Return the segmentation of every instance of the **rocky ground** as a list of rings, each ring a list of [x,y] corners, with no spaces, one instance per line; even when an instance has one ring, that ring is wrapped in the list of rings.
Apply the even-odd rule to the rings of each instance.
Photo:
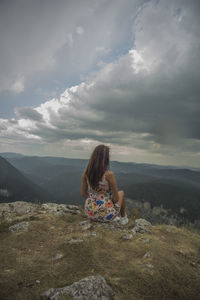
[[[153,225],[145,219],[129,213],[129,223],[123,227],[119,222],[113,222],[108,224],[92,222],[87,220],[81,207],[73,205],[56,204],[52,203],[37,204],[22,202],[0,204],[0,235],[1,239],[0,252],[1,269],[0,274],[0,299],[102,299],[106,300],[133,299],[199,299],[200,289],[200,236],[198,231],[172,225]]]

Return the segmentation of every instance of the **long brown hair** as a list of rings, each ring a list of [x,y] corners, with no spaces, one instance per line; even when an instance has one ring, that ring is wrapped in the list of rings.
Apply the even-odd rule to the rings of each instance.
[[[87,166],[85,170],[85,173],[88,179],[90,185],[93,189],[98,188],[98,184],[106,170],[109,168],[109,147],[104,145],[98,145],[93,151]]]

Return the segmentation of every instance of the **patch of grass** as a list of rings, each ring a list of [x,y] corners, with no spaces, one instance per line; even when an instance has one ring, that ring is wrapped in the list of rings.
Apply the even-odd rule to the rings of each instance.
[[[121,240],[122,232],[108,230],[101,227],[93,228],[99,237],[85,236],[80,227],[79,222],[87,219],[79,215],[68,215],[61,217],[46,214],[32,220],[28,232],[10,234],[5,231],[1,236],[0,253],[1,266],[0,277],[0,299],[39,299],[40,294],[52,287],[63,287],[90,275],[101,274],[116,293],[115,300],[132,299],[136,300],[151,299],[183,299],[199,299],[200,289],[200,268],[197,264],[192,266],[191,262],[198,262],[200,251],[200,235],[183,228],[173,228],[170,233],[165,229],[169,227],[162,225],[152,227],[152,234],[134,235],[131,240]],[[79,238],[85,240],[79,244],[70,244],[66,241],[72,238]],[[53,261],[53,256],[57,253],[63,253],[63,258]],[[149,243],[142,243],[141,239],[151,239]],[[148,258],[143,257],[147,251],[152,255]],[[64,295],[63,300],[72,298]],[[41,281],[38,285],[35,280]],[[72,227],[72,232],[67,230]]]
[[[10,231],[8,229],[10,225],[10,224],[6,222],[2,222],[1,224],[0,222],[0,234],[3,233]]]

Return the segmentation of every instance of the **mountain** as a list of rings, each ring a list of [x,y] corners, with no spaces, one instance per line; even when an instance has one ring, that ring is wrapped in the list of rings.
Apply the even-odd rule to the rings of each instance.
[[[14,167],[4,158],[0,157],[0,202],[5,202],[21,200],[21,201],[36,202],[40,202],[53,201],[53,197],[46,191],[45,190],[29,180],[19,171]]]
[[[7,152],[3,152],[5,153],[0,153],[0,156],[7,159],[18,158],[24,157],[25,156],[19,153]]]
[[[47,181],[58,176],[62,173],[67,172],[70,170],[82,171],[86,166],[88,160],[78,159],[74,159],[58,157],[49,157],[27,156],[20,156],[14,154],[12,155],[8,155],[4,153],[4,157],[8,157],[8,161],[16,168],[21,171],[24,175],[37,184],[42,185]]]
[[[88,160],[84,159],[73,159],[61,157],[55,157],[25,156],[19,154],[11,153],[3,153],[2,156],[6,158],[12,165],[30,177],[34,181],[42,183],[57,176],[63,172],[68,171],[69,169],[82,172],[87,165]],[[200,187],[200,171],[187,168],[182,168],[175,166],[164,166],[152,164],[126,162],[110,161],[110,168],[116,173],[122,173],[126,174],[128,173],[137,174],[140,178],[148,176],[156,178],[161,178],[174,179],[182,182],[189,183],[193,184]]]
[[[77,170],[71,169],[73,170],[68,170],[51,179],[42,185],[42,187],[50,193],[56,195],[57,201],[55,202],[60,203],[69,203],[78,204],[82,206],[83,206],[85,200],[81,197],[80,193],[81,187],[81,172]]]
[[[182,217],[193,222],[199,219],[200,211],[200,188],[197,187],[190,184],[184,184],[179,181],[168,179],[164,179],[155,179],[151,181],[147,182],[138,182],[130,184],[125,184],[121,183],[121,187],[125,190],[126,196],[127,197],[138,200],[144,202],[150,202],[152,207],[157,206],[163,206],[163,208],[168,209]]]
[[[147,201],[151,203],[151,206],[162,206],[179,214],[182,207],[186,210],[180,215],[191,221],[199,219],[200,207],[200,171],[184,168],[182,169],[175,166],[163,166],[152,164],[127,163],[114,161],[111,160],[110,167],[115,173],[119,189],[124,189],[126,197],[143,202]],[[10,163],[24,174],[24,176],[48,192],[57,203],[70,203],[79,204],[83,207],[84,199],[80,197],[81,182],[81,175],[88,162],[86,159],[73,159],[61,157],[54,157],[24,156],[17,154],[4,153],[4,156],[7,156]]]

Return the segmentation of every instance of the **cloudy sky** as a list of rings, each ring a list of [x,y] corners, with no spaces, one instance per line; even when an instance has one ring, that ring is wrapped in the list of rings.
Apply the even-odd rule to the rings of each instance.
[[[0,0],[0,152],[17,152],[29,155],[46,155],[79,158],[89,158],[93,148],[101,142],[111,147],[111,160],[153,163],[158,164],[200,167],[200,13],[200,0],[194,0],[44,0]]]

